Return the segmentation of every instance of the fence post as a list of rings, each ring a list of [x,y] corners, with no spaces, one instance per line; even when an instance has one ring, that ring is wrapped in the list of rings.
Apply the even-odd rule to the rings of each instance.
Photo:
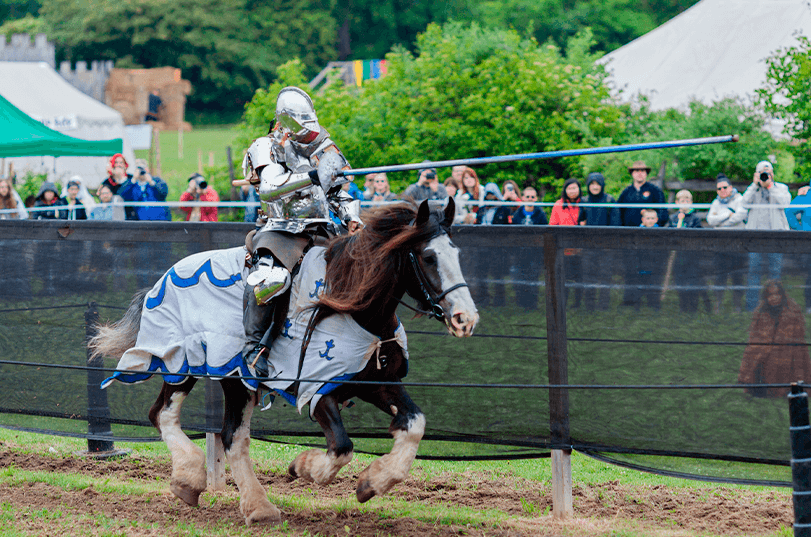
[[[225,454],[220,432],[222,428],[223,410],[223,394],[220,382],[206,379],[206,450],[207,486],[209,490],[225,490],[226,486],[225,473]]]
[[[563,251],[558,244],[557,237],[551,233],[544,235],[544,253],[547,331],[548,375],[550,384],[564,385],[568,383],[567,344],[566,325],[566,295]],[[553,497],[553,517],[562,519],[573,516],[571,464],[571,448],[553,449],[551,454]],[[549,393],[551,442],[553,446],[571,446],[569,426],[569,392],[563,388],[551,388]]]
[[[88,428],[88,434],[98,436],[112,436],[107,394],[100,386],[105,377],[104,371],[90,369],[87,373],[87,392],[88,410],[87,414]],[[86,334],[85,345],[96,333],[96,328],[99,318],[96,302],[90,302],[85,313],[85,328]],[[114,445],[112,440],[88,439],[88,454],[105,453],[114,451]],[[102,357],[91,358],[91,350],[87,348],[87,363],[89,367],[103,367],[103,361]]]
[[[806,537],[811,536],[811,425],[809,425],[809,417],[808,396],[802,384],[792,383],[789,398],[791,448],[792,452],[791,464],[793,484],[794,530],[795,537]]]

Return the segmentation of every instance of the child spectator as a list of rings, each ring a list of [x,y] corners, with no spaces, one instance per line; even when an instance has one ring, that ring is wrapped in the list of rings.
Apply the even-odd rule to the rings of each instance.
[[[503,205],[487,205],[487,201],[494,202],[499,202],[504,201],[497,185],[491,182],[484,186],[484,199],[485,205],[480,208],[476,214],[476,224],[492,225],[509,224],[510,208]]]
[[[640,211],[641,215],[641,223],[639,227],[645,227],[650,228],[655,227],[659,227],[658,222],[658,214],[656,210],[652,209],[643,209]]]
[[[578,180],[574,178],[570,178],[564,184],[561,197],[553,206],[549,222],[550,225],[585,225],[586,221],[586,214],[579,206],[581,199],[581,192]]]
[[[35,199],[34,208],[34,219],[66,219],[66,212],[59,210],[64,207],[64,202],[59,196],[55,184],[51,182],[45,182],[41,186]]]
[[[87,220],[86,212],[82,203],[78,198],[80,190],[80,182],[71,179],[66,186],[66,194],[61,199],[66,207],[66,209],[61,217],[70,220]]]
[[[671,253],[666,276],[672,273],[674,282],[678,288],[679,306],[681,312],[695,313],[698,309],[699,299],[703,300],[708,312],[712,311],[708,291],[706,290],[699,265],[700,258],[693,252],[688,250]],[[701,219],[695,214],[692,204],[693,200],[692,195],[688,190],[679,190],[676,195],[676,202],[679,206],[678,212],[670,216],[668,227],[681,228],[702,228]],[[670,283],[666,281],[665,286]]]
[[[11,183],[8,179],[0,179],[0,219],[28,219],[28,212],[23,203],[22,199],[13,187]]]

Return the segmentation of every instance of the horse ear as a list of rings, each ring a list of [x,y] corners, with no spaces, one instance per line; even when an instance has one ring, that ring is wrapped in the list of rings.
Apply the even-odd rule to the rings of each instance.
[[[450,227],[453,223],[455,215],[455,203],[453,197],[449,197],[447,205],[444,211],[445,219],[442,225],[445,227]]]
[[[430,208],[428,202],[428,200],[424,200],[419,206],[416,221],[416,227],[425,224],[429,220],[430,214]]]

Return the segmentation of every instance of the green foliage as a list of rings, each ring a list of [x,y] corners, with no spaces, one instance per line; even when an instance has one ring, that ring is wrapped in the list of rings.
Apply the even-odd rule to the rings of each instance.
[[[37,196],[39,189],[47,179],[47,174],[34,174],[30,172],[26,172],[25,176],[21,181],[18,177],[17,182],[14,186],[15,189],[24,202],[29,196]]]
[[[759,101],[766,111],[785,123],[783,132],[793,139],[795,143],[789,144],[789,149],[796,159],[796,171],[802,177],[808,177],[811,173],[811,159],[808,155],[809,147],[808,139],[811,135],[811,40],[805,36],[799,36],[797,45],[779,50],[768,60],[767,80],[765,87],[757,91]]]
[[[9,19],[0,26],[0,35],[4,35],[9,41],[12,35],[17,34],[25,33],[33,36],[39,33],[48,33],[50,28],[43,19],[27,14],[23,17],[18,19]]]
[[[41,2],[37,0],[0,0],[0,24],[5,24],[6,22],[24,18],[31,16],[36,15],[41,6]]]
[[[226,109],[243,106],[255,88],[267,86],[274,67],[295,54],[312,67],[333,59],[328,47],[335,41],[335,25],[328,12],[317,9],[317,2],[310,0],[287,0],[269,5],[252,3],[245,0],[180,0],[173,2],[149,0],[78,2],[71,0],[44,0],[41,15],[53,30],[50,36],[59,45],[60,55],[68,60],[114,59],[122,67],[153,67],[172,66],[182,68],[183,77],[191,81],[193,91],[189,98],[190,108],[208,107]]]
[[[777,151],[782,146],[763,130],[764,119],[761,113],[739,101],[727,99],[708,105],[693,100],[687,112],[671,109],[653,112],[645,100],[637,107],[624,106],[624,127],[622,135],[614,139],[615,143],[628,144],[737,134],[741,137],[739,142],[674,148],[636,153],[618,153],[588,156],[584,160],[585,172],[600,171],[606,176],[608,192],[616,196],[630,181],[627,166],[634,160],[641,159],[654,169],[651,173],[656,173],[663,162],[667,165],[666,178],[679,180],[714,179],[719,172],[723,172],[734,181],[750,182],[756,163]],[[777,180],[790,180],[790,169],[775,170],[782,174]]]
[[[539,46],[536,41],[523,39],[515,32],[449,23],[444,26],[432,25],[417,39],[419,53],[415,56],[400,47],[387,55],[389,75],[360,89],[334,82],[314,98],[319,118],[355,167],[445,159],[532,152],[587,146],[619,134],[620,110],[610,103],[603,70],[587,52],[590,34],[579,35],[567,60],[555,46]],[[580,173],[579,159],[558,159],[485,166],[478,172],[484,181],[516,180],[520,185],[555,186],[564,177]],[[246,109],[243,132],[264,135],[272,118],[275,95],[282,84],[277,84],[265,91],[258,91]],[[395,192],[414,181],[413,174],[391,174],[389,178]],[[297,71],[292,63],[288,72],[279,74],[284,83],[293,83]]]

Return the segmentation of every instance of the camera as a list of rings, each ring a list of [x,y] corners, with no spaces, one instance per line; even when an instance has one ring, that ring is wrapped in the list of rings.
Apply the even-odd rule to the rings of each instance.
[[[137,169],[139,170],[139,176],[142,176],[147,174],[146,169],[142,167],[138,167]]]
[[[208,186],[207,181],[206,182],[203,178],[197,180],[198,187],[202,190],[205,190],[207,187]]]
[[[762,172],[759,177],[760,181],[762,182],[766,182],[770,180],[770,177],[768,173],[764,172]]]
[[[429,171],[425,176],[426,178],[431,180],[436,178],[437,177],[436,172],[432,171]]]

